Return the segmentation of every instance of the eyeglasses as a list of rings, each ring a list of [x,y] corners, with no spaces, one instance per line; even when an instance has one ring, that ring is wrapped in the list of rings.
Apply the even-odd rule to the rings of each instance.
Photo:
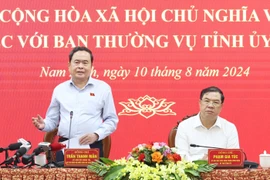
[[[222,103],[219,101],[213,101],[206,99],[202,99],[201,102],[205,105],[210,105],[211,104],[215,107],[219,107]]]

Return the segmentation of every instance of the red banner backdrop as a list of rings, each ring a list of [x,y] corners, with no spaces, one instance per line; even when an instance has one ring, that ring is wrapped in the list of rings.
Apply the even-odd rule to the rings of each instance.
[[[213,0],[201,1],[168,1],[164,0],[152,1],[94,1],[82,0],[77,2],[69,0],[56,2],[42,1],[6,1],[1,3],[0,14],[0,48],[1,58],[0,62],[1,106],[0,146],[5,147],[22,137],[32,142],[33,146],[42,141],[44,133],[35,129],[31,122],[31,117],[39,114],[44,117],[51,98],[53,88],[58,84],[70,78],[67,70],[68,54],[73,47],[79,45],[87,46],[93,51],[95,59],[94,63],[93,76],[109,83],[112,87],[116,106],[120,121],[117,130],[112,136],[111,159],[125,157],[131,149],[138,144],[153,141],[166,141],[170,130],[182,117],[198,112],[199,94],[202,88],[213,85],[220,87],[225,92],[225,102],[221,116],[236,124],[239,132],[240,144],[250,160],[258,161],[259,154],[265,150],[270,151],[270,146],[268,142],[270,138],[268,116],[270,100],[269,50],[270,46],[269,27],[270,15],[270,2],[258,3],[254,1],[227,1],[217,3]],[[5,158],[1,153],[0,158]]]

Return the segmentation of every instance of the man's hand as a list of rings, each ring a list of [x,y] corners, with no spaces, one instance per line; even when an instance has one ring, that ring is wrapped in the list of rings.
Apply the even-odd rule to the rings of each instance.
[[[39,130],[44,129],[45,125],[44,120],[40,115],[37,115],[37,117],[32,117],[32,122],[36,128],[41,129]]]
[[[98,140],[99,136],[95,133],[88,133],[90,134],[83,135],[79,140],[79,144],[82,145],[86,145],[91,144]]]

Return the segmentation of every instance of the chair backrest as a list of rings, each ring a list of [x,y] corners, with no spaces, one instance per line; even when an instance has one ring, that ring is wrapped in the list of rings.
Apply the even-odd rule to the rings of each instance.
[[[103,146],[103,154],[105,158],[108,158],[110,154],[111,144],[111,136],[108,136],[102,140]],[[58,140],[57,131],[58,133],[58,128],[57,128],[52,131],[48,132],[45,133],[44,138],[44,142],[51,142],[49,143],[57,142]],[[56,158],[56,153],[54,152],[53,152],[51,157],[54,162]]]
[[[171,147],[175,147],[175,138],[177,131],[177,126],[179,125],[176,126],[170,130],[168,138],[168,146]]]
[[[103,154],[105,158],[108,158],[110,154],[111,146],[111,136],[108,136],[102,140],[103,146]]]
[[[49,132],[47,132],[45,133],[43,141],[45,142],[54,143],[52,142],[57,142],[58,140],[57,131],[58,133],[58,128],[57,128]],[[48,152],[46,152],[47,159],[50,155],[51,156],[51,160],[54,161],[56,160],[56,152],[52,151],[54,152],[51,152],[51,154],[48,154]]]
[[[182,120],[177,122],[177,125],[170,130],[168,137],[168,146],[171,147],[175,147],[175,137],[177,132],[177,128],[179,124],[179,123],[193,116],[197,115],[197,112],[196,114],[188,115],[183,118],[182,119]]]

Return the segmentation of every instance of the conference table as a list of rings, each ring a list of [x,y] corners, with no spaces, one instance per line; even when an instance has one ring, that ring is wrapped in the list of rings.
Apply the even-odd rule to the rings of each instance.
[[[40,169],[14,169],[0,168],[0,180],[102,180],[102,178],[93,173],[86,169],[82,168],[62,168]],[[210,173],[201,173],[203,180],[270,180],[270,169],[216,169]]]
[[[258,168],[260,169],[216,169],[210,173],[203,173],[201,174],[203,179],[206,180],[270,180],[270,169],[264,169]]]

